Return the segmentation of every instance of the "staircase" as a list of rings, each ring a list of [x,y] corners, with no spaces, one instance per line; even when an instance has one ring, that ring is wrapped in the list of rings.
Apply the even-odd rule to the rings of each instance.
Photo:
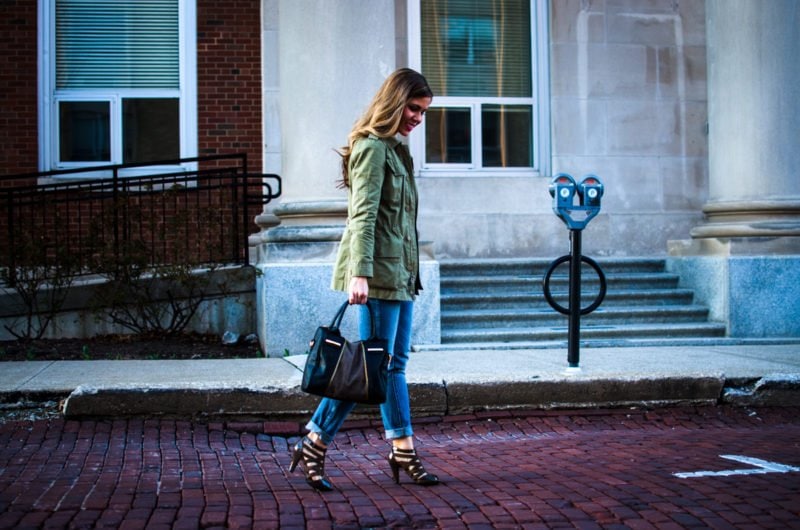
[[[552,259],[528,259],[524,260],[459,260],[440,263],[441,289],[441,323],[442,347],[536,347],[561,346],[566,343],[568,318],[550,307],[543,295],[542,279]],[[692,290],[679,288],[679,277],[665,270],[666,263],[664,259],[625,258],[596,260],[606,275],[607,291],[603,303],[593,312],[581,317],[581,342],[586,344],[623,346],[642,344],[672,344],[723,338],[726,333],[725,325],[708,321],[708,308],[694,303]],[[551,277],[550,290],[553,297],[561,306],[568,307],[569,263],[558,266]],[[599,291],[599,282],[593,269],[584,263],[582,274],[582,307],[586,307],[594,301]]]

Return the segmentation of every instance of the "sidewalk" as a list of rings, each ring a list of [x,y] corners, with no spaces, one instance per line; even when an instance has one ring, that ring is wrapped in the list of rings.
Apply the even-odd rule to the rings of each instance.
[[[579,370],[567,370],[566,349],[450,350],[413,352],[407,375],[415,417],[467,414],[486,410],[574,408],[729,403],[740,405],[800,405],[800,342],[778,343],[771,341],[742,341],[737,344],[719,344],[660,347],[581,348]],[[64,399],[65,417],[165,416],[169,417],[290,420],[306,417],[319,400],[299,390],[304,356],[262,359],[175,361],[41,361],[0,363],[0,401]],[[363,415],[375,414],[376,408],[363,406],[356,410]]]

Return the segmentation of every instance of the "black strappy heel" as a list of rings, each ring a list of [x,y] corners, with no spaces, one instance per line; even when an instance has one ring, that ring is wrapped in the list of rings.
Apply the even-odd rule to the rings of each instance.
[[[329,491],[333,490],[333,486],[324,474],[324,462],[326,449],[316,444],[307,437],[304,437],[294,445],[292,451],[292,461],[289,469],[292,473],[302,458],[303,464],[303,469],[306,480],[311,486],[320,491]]]
[[[393,447],[388,459],[390,465],[395,483],[400,484],[399,471],[401,467],[416,484],[427,486],[435,485],[440,483],[439,478],[435,475],[427,472],[414,449],[400,449]]]

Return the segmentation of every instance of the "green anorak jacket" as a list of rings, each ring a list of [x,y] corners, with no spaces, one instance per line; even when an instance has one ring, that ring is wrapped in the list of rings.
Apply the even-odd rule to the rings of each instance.
[[[349,161],[348,219],[339,247],[333,275],[332,289],[348,292],[351,277],[362,276],[368,278],[369,298],[404,301],[413,300],[422,288],[419,277],[419,260],[418,237],[416,225],[418,204],[417,188],[413,176],[413,163],[407,147],[394,137],[384,138],[370,135],[355,142]]]

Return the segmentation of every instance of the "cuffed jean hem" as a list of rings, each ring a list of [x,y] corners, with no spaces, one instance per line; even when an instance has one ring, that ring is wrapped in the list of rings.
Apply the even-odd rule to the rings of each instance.
[[[306,425],[305,428],[310,432],[316,433],[324,445],[330,445],[334,439],[335,435],[332,436],[326,433],[317,425],[313,421],[309,421]],[[413,430],[411,426],[403,428],[390,430],[385,431],[385,437],[387,440],[391,440],[413,436]]]
[[[327,446],[333,442],[335,435],[330,435],[326,433],[317,425],[313,421],[309,421],[306,425],[305,428],[310,432],[316,433],[320,438],[323,444]]]
[[[413,430],[411,426],[408,426],[403,428],[390,430],[385,431],[385,437],[387,440],[391,440],[413,436]]]

